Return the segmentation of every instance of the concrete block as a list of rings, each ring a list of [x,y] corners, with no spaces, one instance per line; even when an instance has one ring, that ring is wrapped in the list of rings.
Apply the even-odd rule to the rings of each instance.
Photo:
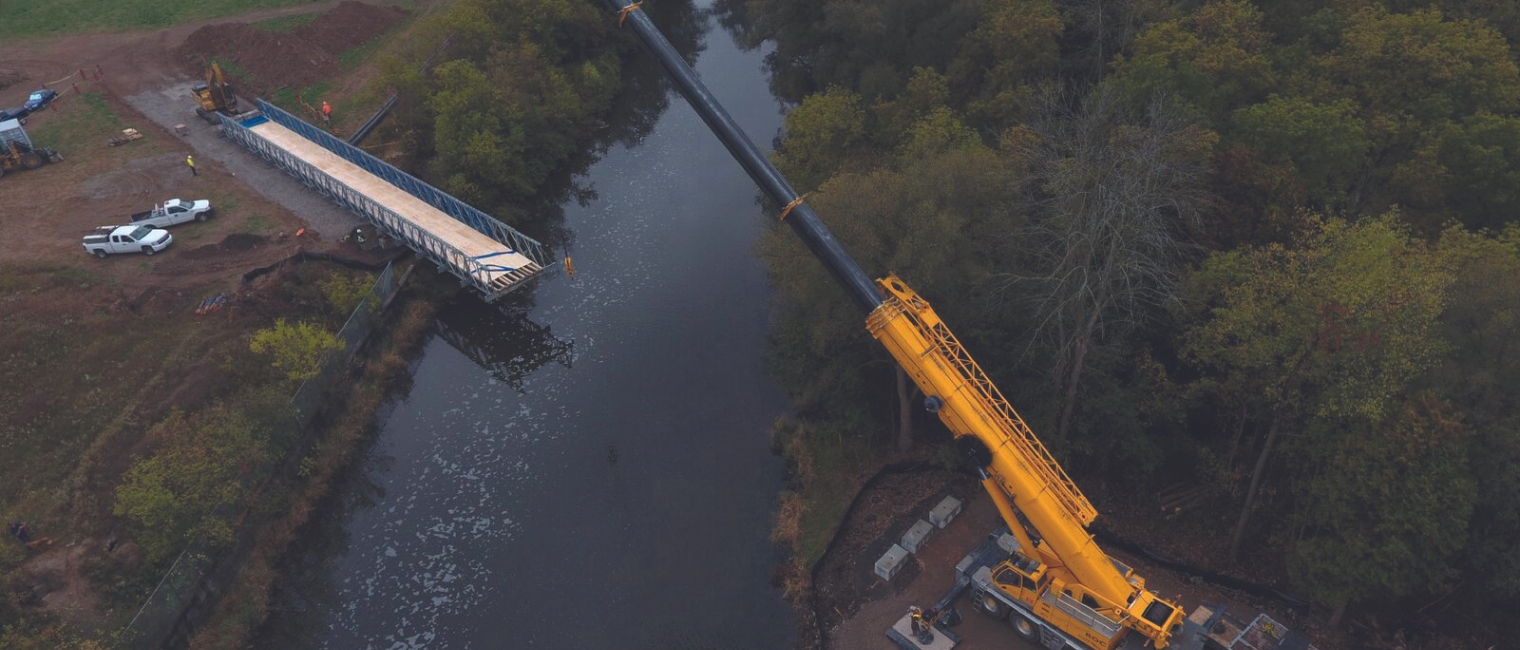
[[[945,528],[963,509],[963,505],[961,501],[951,496],[946,496],[940,503],[931,510],[928,516],[928,521],[941,529]]]
[[[1020,545],[1016,537],[1009,533],[1002,533],[997,540],[998,546],[1008,553],[1011,554],[1020,550]]]
[[[909,556],[909,552],[900,546],[895,544],[875,563],[875,573],[885,581],[890,581],[901,568]]]
[[[912,553],[916,554],[926,541],[934,529],[930,523],[920,519],[902,536],[900,544],[903,548]]]

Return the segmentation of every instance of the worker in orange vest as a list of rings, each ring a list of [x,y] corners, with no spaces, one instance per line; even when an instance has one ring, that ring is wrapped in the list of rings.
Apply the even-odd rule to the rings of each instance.
[[[327,101],[323,101],[322,104],[321,111],[325,122],[330,123],[330,120],[332,112],[332,108]]]

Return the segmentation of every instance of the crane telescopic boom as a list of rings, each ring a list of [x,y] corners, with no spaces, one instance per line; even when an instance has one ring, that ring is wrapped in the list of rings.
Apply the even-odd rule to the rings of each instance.
[[[1182,624],[1182,610],[1145,589],[1143,579],[1102,552],[1086,529],[1098,513],[927,303],[894,275],[873,283],[806,203],[747,136],[638,6],[618,0],[603,0],[619,17],[619,24],[630,27],[660,63],[685,98],[771,201],[785,207],[782,217],[866,315],[867,327],[928,397],[937,414],[957,439],[974,438],[984,449],[983,483],[1020,546],[999,569],[1016,568],[1031,588],[1004,588],[1043,620],[1093,648],[1105,650],[1119,646],[1129,629],[1142,634],[1154,648],[1164,648]],[[1017,514],[1022,513],[1035,535],[1031,536]]]

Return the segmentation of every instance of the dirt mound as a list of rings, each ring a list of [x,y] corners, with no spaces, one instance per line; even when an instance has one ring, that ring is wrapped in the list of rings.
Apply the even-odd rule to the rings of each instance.
[[[247,251],[267,243],[267,237],[255,234],[239,233],[233,233],[224,238],[221,244],[221,249],[229,251]]]
[[[341,3],[299,30],[301,37],[316,44],[326,51],[336,56],[365,44],[397,24],[406,17],[407,11],[398,7],[378,7],[351,0]]]
[[[200,246],[183,252],[181,256],[186,259],[200,260],[221,258],[230,253],[249,251],[267,244],[268,238],[260,235],[241,233],[228,234],[220,243]]]
[[[203,27],[190,34],[176,54],[198,72],[214,57],[231,62],[252,78],[235,80],[241,84],[266,92],[280,88],[308,86],[322,79],[333,77],[340,71],[338,56],[375,38],[402,20],[407,15],[404,10],[393,7],[378,7],[349,0],[340,4],[310,23],[285,33],[262,30],[246,23],[225,23]]]
[[[307,86],[338,71],[337,60],[332,54],[294,35],[263,31],[245,24],[236,23],[205,26],[191,34],[181,48],[182,57],[197,68],[214,57],[229,61],[246,72],[253,79],[237,79],[236,84],[244,86],[254,85],[269,90],[285,86]]]
[[[3,89],[26,80],[28,76],[22,72],[9,70],[0,69],[0,89]]]

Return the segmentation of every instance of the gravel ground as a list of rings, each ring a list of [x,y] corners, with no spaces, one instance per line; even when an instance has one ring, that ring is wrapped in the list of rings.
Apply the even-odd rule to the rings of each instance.
[[[285,207],[300,217],[326,241],[336,241],[361,223],[359,219],[322,195],[305,187],[302,183],[233,142],[221,136],[218,128],[197,117],[190,89],[196,81],[184,81],[159,90],[149,90],[125,98],[132,107],[172,134],[176,125],[184,124],[189,132],[182,139],[195,150],[200,166],[214,162],[267,198]]]

